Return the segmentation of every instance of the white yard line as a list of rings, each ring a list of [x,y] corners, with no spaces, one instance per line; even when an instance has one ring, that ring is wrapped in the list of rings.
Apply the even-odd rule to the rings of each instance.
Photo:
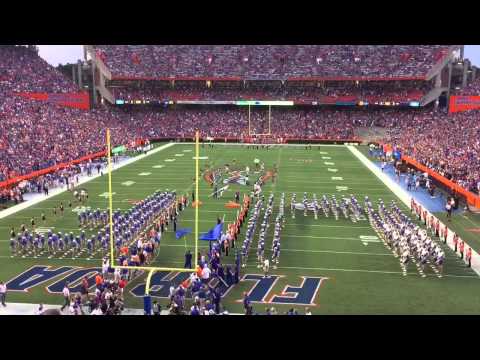
[[[391,253],[375,253],[355,252],[342,251],[324,250],[312,250],[306,249],[302,250],[298,249],[287,249],[281,248],[281,252],[287,251],[288,252],[304,252],[311,253],[309,252],[316,253],[326,253],[339,254],[360,255],[385,256],[395,256]]]
[[[23,210],[62,193],[66,192],[68,188],[58,188],[50,191],[48,196],[36,198],[36,199],[29,200],[4,210],[0,211],[0,219],[2,219]],[[112,165],[113,167],[112,171],[116,170],[150,156],[170,147],[171,147],[177,143],[168,143],[157,148],[153,150],[146,154],[143,154],[127,160],[121,164],[117,165],[118,166]],[[98,174],[80,180],[77,186],[98,178],[103,175]]]
[[[288,237],[297,238],[307,238],[318,239],[347,240],[351,240],[360,242],[365,241],[358,237],[341,237],[323,236],[319,236],[299,235],[288,235]],[[373,241],[368,239],[368,243],[369,242],[381,243],[381,240],[377,240]]]
[[[305,270],[329,271],[350,272],[363,272],[367,273],[390,274],[398,274],[403,276],[403,272],[399,271],[392,271],[372,270],[354,269],[332,268],[326,268],[304,267],[284,267],[280,266],[276,269],[282,269]],[[480,280],[480,278],[476,276],[460,275],[455,275],[443,274],[443,277],[469,278]],[[415,276],[420,277],[419,273],[413,272],[409,272],[408,275],[411,276]],[[427,274],[427,277],[437,277],[437,275],[433,274]],[[247,267],[254,268],[258,267],[255,265],[247,265]]]
[[[412,195],[402,188],[393,180],[384,173],[354,146],[346,145],[347,149],[363,164],[381,181],[410,209],[411,203]],[[472,258],[471,269],[480,277],[480,256],[472,247]],[[449,236],[447,240],[447,244],[450,249],[454,249],[453,241],[452,237],[454,232],[449,229]],[[421,206],[424,210],[426,208],[419,200],[415,198],[415,202]],[[464,243],[469,247],[471,246],[466,242]],[[431,214],[429,211],[428,213],[429,217]]]

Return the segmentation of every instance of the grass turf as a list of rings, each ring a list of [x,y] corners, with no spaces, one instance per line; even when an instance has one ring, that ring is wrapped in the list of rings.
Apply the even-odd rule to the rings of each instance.
[[[211,166],[218,167],[234,162],[254,169],[253,160],[257,157],[264,162],[267,170],[277,164],[279,170],[277,182],[268,182],[262,189],[267,198],[271,191],[275,193],[274,211],[270,221],[272,225],[277,213],[280,194],[286,192],[286,224],[281,237],[282,247],[279,268],[270,272],[282,276],[275,284],[273,293],[280,294],[286,285],[299,286],[302,276],[325,277],[311,309],[315,314],[462,314],[479,313],[480,278],[457,259],[451,250],[446,249],[445,277],[438,279],[431,269],[427,270],[427,278],[421,278],[412,263],[408,268],[408,275],[403,277],[399,262],[381,241],[362,243],[360,236],[376,236],[368,221],[352,222],[341,217],[337,222],[333,217],[314,219],[312,214],[305,218],[298,210],[295,220],[290,217],[289,205],[291,194],[295,191],[300,202],[305,191],[310,195],[336,194],[338,200],[343,195],[355,194],[360,202],[367,195],[375,202],[380,198],[387,203],[398,198],[343,146],[323,146],[309,150],[304,147],[277,147],[270,150],[255,150],[237,146],[215,145],[212,149],[206,146],[200,150]],[[176,190],[178,194],[192,193],[194,172],[193,144],[178,144],[113,172],[114,208],[126,209],[131,206],[129,201],[142,199],[157,190]],[[33,265],[94,267],[101,266],[99,253],[94,260],[86,260],[85,254],[74,260],[67,258],[11,258],[8,243],[10,226],[17,228],[23,223],[29,227],[30,217],[35,216],[37,225],[64,232],[78,232],[77,214],[67,207],[64,216],[53,217],[52,209],[63,201],[65,206],[72,198],[71,193],[66,192],[0,220],[0,279],[9,280]],[[250,187],[232,184],[218,201],[209,196],[213,189],[202,179],[200,185],[200,232],[206,232],[214,225],[217,217],[225,215],[225,222],[235,219],[236,211],[225,208],[224,204],[233,198],[234,192],[249,193]],[[156,266],[183,267],[185,248],[193,249],[193,234],[177,241],[171,228],[162,238],[160,254],[156,260]],[[45,288],[54,280],[23,293],[10,293],[8,298],[10,302],[51,303],[62,304],[62,296],[46,293]],[[106,209],[108,200],[101,195],[107,192],[107,179],[105,175],[81,186],[89,191],[88,207]],[[249,281],[240,281],[221,302],[231,312],[242,312],[241,300],[243,291],[250,289],[253,283]],[[258,239],[258,226],[253,242],[247,268],[242,269],[242,274],[261,274],[256,265],[256,246]],[[178,227],[194,227],[194,209],[190,207],[180,215]],[[143,300],[127,293],[125,306],[142,308]],[[266,255],[270,257],[273,229],[271,225],[266,240]],[[127,290],[146,280],[143,276],[129,283]],[[275,304],[276,308],[282,312],[293,306]],[[268,304],[255,304],[256,311],[263,311]],[[41,224],[40,216],[43,211],[47,216],[47,224]],[[231,255],[222,262],[233,263]],[[243,241],[245,226],[238,242]],[[206,247],[208,243],[200,241],[201,246]]]

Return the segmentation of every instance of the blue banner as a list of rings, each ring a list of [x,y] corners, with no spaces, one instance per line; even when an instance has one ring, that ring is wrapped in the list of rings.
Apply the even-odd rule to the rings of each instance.
[[[188,234],[192,233],[192,229],[190,228],[184,228],[176,231],[176,239],[179,239]]]
[[[211,241],[215,241],[219,239],[221,235],[223,228],[223,223],[219,223],[221,224],[218,224],[213,228],[206,233],[202,234],[199,239],[202,240]]]

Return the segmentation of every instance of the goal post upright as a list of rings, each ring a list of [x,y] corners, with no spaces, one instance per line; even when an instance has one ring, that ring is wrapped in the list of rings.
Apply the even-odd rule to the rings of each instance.
[[[195,212],[195,242],[194,267],[196,270],[198,263],[198,240],[199,236],[198,232],[199,218],[198,220],[199,204],[199,157],[200,153],[199,148],[199,130],[197,130],[195,136],[195,197],[196,201]]]
[[[250,138],[251,136],[251,107],[252,106],[248,105],[248,132]]]
[[[107,153],[108,165],[108,183],[109,205],[109,220],[110,242],[110,266],[113,267],[114,265],[114,245],[113,222],[113,210],[112,187],[112,177],[111,172],[112,174],[111,153],[111,143],[110,130],[108,127],[106,130]]]
[[[271,135],[271,105],[269,105],[268,116],[268,135]]]
[[[155,272],[161,271],[178,272],[176,273],[185,272],[192,273],[194,269],[179,268],[171,267],[147,266],[134,266],[118,264],[115,263],[114,246],[113,219],[113,203],[112,180],[112,167],[111,152],[112,148],[111,141],[111,129],[106,127],[106,149],[108,180],[108,194],[109,202],[108,206],[109,210],[110,254],[109,258],[110,262],[110,267],[114,269],[141,270],[148,272],[145,285],[145,298],[150,296],[151,281]],[[199,182],[199,158],[200,154],[199,137],[199,131],[196,131],[195,138],[195,193],[197,204],[195,207],[195,257],[194,259],[195,269],[198,265],[198,260],[197,256],[198,250],[198,240],[199,222],[198,218]]]

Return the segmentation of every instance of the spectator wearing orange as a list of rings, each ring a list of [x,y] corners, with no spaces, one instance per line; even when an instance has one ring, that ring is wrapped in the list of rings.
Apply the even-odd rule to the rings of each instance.
[[[101,274],[97,274],[95,278],[95,283],[97,287],[101,286],[103,283],[103,278]]]
[[[465,244],[463,240],[460,240],[459,247],[460,255],[460,259],[463,259],[464,257],[464,248]]]

